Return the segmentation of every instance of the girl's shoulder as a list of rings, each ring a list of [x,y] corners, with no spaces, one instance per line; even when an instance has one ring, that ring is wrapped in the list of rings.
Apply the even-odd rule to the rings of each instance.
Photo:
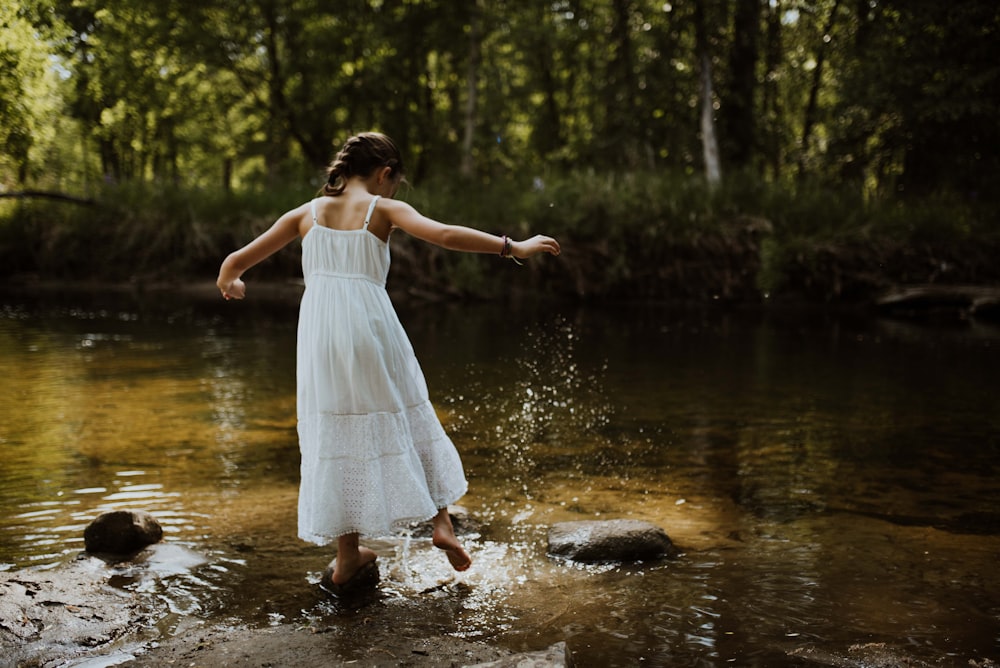
[[[385,197],[383,197],[378,200],[374,210],[376,213],[381,212],[381,214],[390,219],[394,220],[399,217],[417,213],[416,209],[408,203],[403,201]]]
[[[317,199],[311,199],[287,211],[284,215],[286,217],[296,217],[309,214],[311,216],[311,210]]]

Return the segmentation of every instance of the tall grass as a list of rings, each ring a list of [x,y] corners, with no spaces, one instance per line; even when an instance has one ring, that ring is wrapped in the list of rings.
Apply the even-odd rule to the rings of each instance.
[[[558,261],[533,262],[518,271],[492,257],[451,253],[399,236],[395,238],[393,282],[410,290],[430,295],[494,298],[512,290],[538,290],[603,299],[756,299],[763,295],[800,294],[817,299],[859,298],[890,282],[942,280],[940,266],[952,266],[951,280],[1000,281],[987,250],[1000,247],[1000,227],[990,210],[948,194],[907,201],[866,200],[857,190],[822,184],[769,184],[750,176],[732,175],[722,187],[710,189],[699,179],[663,172],[608,173],[581,171],[483,183],[455,181],[423,183],[404,188],[399,197],[436,219],[518,237],[541,232],[559,238],[565,251]],[[133,185],[104,188],[95,207],[45,200],[4,201],[0,207],[0,274],[9,279],[32,277],[61,280],[144,281],[187,281],[213,278],[223,256],[265,230],[282,213],[314,195],[311,184],[294,184],[239,193]],[[255,270],[255,278],[284,279],[299,275],[299,256],[294,246]]]
[[[0,255],[3,274],[59,280],[75,279],[112,281],[135,280],[191,280],[213,275],[223,255],[244,244],[266,229],[291,203],[309,196],[309,189],[294,193],[292,188],[234,193],[206,190],[161,189],[142,185],[108,186],[96,195],[96,207],[48,200],[8,201],[0,213]],[[294,269],[295,262],[280,262],[277,274]]]

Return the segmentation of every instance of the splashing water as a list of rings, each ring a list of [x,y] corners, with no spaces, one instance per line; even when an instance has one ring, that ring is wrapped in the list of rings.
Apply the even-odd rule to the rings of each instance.
[[[606,362],[595,370],[586,370],[576,358],[575,347],[579,337],[573,324],[564,318],[558,318],[555,323],[536,325],[527,331],[521,355],[517,357],[511,383],[492,388],[480,383],[465,388],[476,400],[466,400],[465,394],[447,399],[458,413],[454,418],[457,429],[464,437],[483,441],[479,446],[490,452],[490,463],[494,470],[501,471],[503,484],[512,498],[532,499],[539,471],[546,463],[538,460],[542,450],[547,458],[572,458],[578,453],[581,442],[591,442],[595,448],[608,445],[600,430],[612,420],[613,408],[606,396],[601,377],[606,367]],[[530,505],[514,512],[514,520],[523,519]]]

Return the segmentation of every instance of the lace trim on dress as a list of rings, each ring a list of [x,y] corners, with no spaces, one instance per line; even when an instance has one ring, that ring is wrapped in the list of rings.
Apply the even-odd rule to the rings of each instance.
[[[368,536],[387,536],[401,526],[430,519],[438,509],[455,502],[467,492],[467,485],[458,455],[439,422],[430,401],[396,412],[385,412],[362,415],[320,413],[299,417],[299,433],[302,450],[302,481],[300,490],[299,537],[323,545],[341,535],[354,532]]]

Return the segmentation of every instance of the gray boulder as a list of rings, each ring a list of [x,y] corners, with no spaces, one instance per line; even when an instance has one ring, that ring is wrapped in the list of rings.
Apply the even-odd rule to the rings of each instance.
[[[152,515],[144,511],[120,510],[102,513],[85,528],[84,535],[86,551],[92,553],[107,553],[119,555],[131,554],[160,541],[163,534],[162,527]]]
[[[548,533],[548,554],[580,562],[646,561],[676,556],[677,550],[663,529],[649,522],[619,519],[602,521],[578,521],[558,523],[551,526]]]

